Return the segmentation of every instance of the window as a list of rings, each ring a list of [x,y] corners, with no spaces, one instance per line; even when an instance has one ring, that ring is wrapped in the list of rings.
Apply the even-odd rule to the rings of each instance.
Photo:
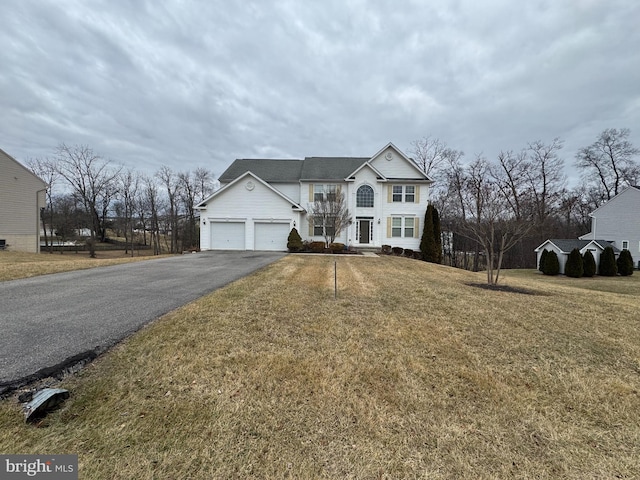
[[[324,234],[322,219],[320,218],[314,218],[314,222],[313,233],[314,236],[323,236],[323,232]]]
[[[330,219],[327,219],[327,223],[323,224],[323,218],[314,218],[313,235],[318,236],[333,236],[333,232],[335,228],[334,222]]]
[[[414,235],[414,218],[405,218],[405,225],[404,232],[405,232],[404,236],[407,237],[412,238]]]
[[[313,201],[335,200],[337,192],[337,185],[313,184]]]
[[[394,185],[392,188],[392,201],[395,202],[402,202],[403,187],[402,186]]]
[[[417,218],[413,217],[391,217],[388,221],[388,233],[391,237],[408,238],[415,238],[416,229],[418,228],[418,222]]]
[[[415,201],[415,186],[411,185],[412,186],[406,186],[405,189],[405,202],[410,203],[414,203]]]
[[[417,189],[415,185],[392,185],[390,195],[388,201],[391,202],[397,202],[414,203],[418,202],[418,193]]]
[[[625,240],[623,240],[622,243],[622,250],[628,250],[629,248],[629,241]]]
[[[335,185],[325,185],[325,199],[329,201],[335,201],[337,192],[337,186]]]
[[[400,217],[393,217],[392,220],[392,232],[391,236],[394,237],[401,237],[402,235],[402,218]]]
[[[358,188],[356,195],[356,207],[360,207],[367,208],[374,206],[374,191],[372,187],[368,185],[363,185]]]

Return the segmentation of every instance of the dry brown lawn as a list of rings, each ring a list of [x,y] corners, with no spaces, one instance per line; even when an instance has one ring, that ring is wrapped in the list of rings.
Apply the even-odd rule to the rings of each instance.
[[[535,292],[536,296],[484,290],[466,284],[483,281],[485,276],[402,258],[338,258],[338,300],[333,299],[333,256],[291,256],[154,322],[62,385],[73,393],[62,409],[51,414],[38,426],[24,425],[15,399],[0,403],[0,451],[4,453],[78,453],[81,479],[374,478],[637,478],[640,471],[640,276],[624,278],[551,279],[532,272],[507,272],[505,284]]]
[[[52,254],[48,253],[41,253],[37,254],[9,251],[0,251],[0,281],[19,279],[41,275],[117,264],[143,260],[157,257],[146,255],[146,251],[135,251],[133,257],[126,255],[123,250],[112,250],[108,251],[98,251],[95,258],[90,258],[88,252],[66,252],[62,255],[58,252]]]

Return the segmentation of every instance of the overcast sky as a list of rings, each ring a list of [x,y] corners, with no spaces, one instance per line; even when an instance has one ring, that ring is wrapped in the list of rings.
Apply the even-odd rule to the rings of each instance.
[[[521,150],[529,141],[562,138],[569,174],[577,148],[591,144],[604,128],[630,128],[632,144],[640,148],[640,1],[603,0],[313,1],[130,1],[2,0],[2,27],[0,31],[0,148],[19,160],[51,156],[59,143],[86,144],[104,157],[150,174],[164,164],[181,171],[204,167],[219,175],[236,158],[302,158],[306,156],[371,156],[390,141],[408,154],[411,142],[429,134],[464,152],[467,162],[480,152],[492,160],[500,150]]]

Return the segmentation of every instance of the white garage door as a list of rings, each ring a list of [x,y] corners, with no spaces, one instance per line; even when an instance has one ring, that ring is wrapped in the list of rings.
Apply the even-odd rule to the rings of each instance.
[[[282,251],[287,250],[287,240],[290,232],[289,223],[255,223],[255,250],[259,250]]]
[[[219,250],[245,250],[245,222],[211,222],[211,248]]]

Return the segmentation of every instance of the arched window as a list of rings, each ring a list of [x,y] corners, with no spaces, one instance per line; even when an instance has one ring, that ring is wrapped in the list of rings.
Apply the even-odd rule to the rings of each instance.
[[[374,191],[372,187],[368,185],[363,185],[358,188],[356,196],[356,207],[374,207]]]

